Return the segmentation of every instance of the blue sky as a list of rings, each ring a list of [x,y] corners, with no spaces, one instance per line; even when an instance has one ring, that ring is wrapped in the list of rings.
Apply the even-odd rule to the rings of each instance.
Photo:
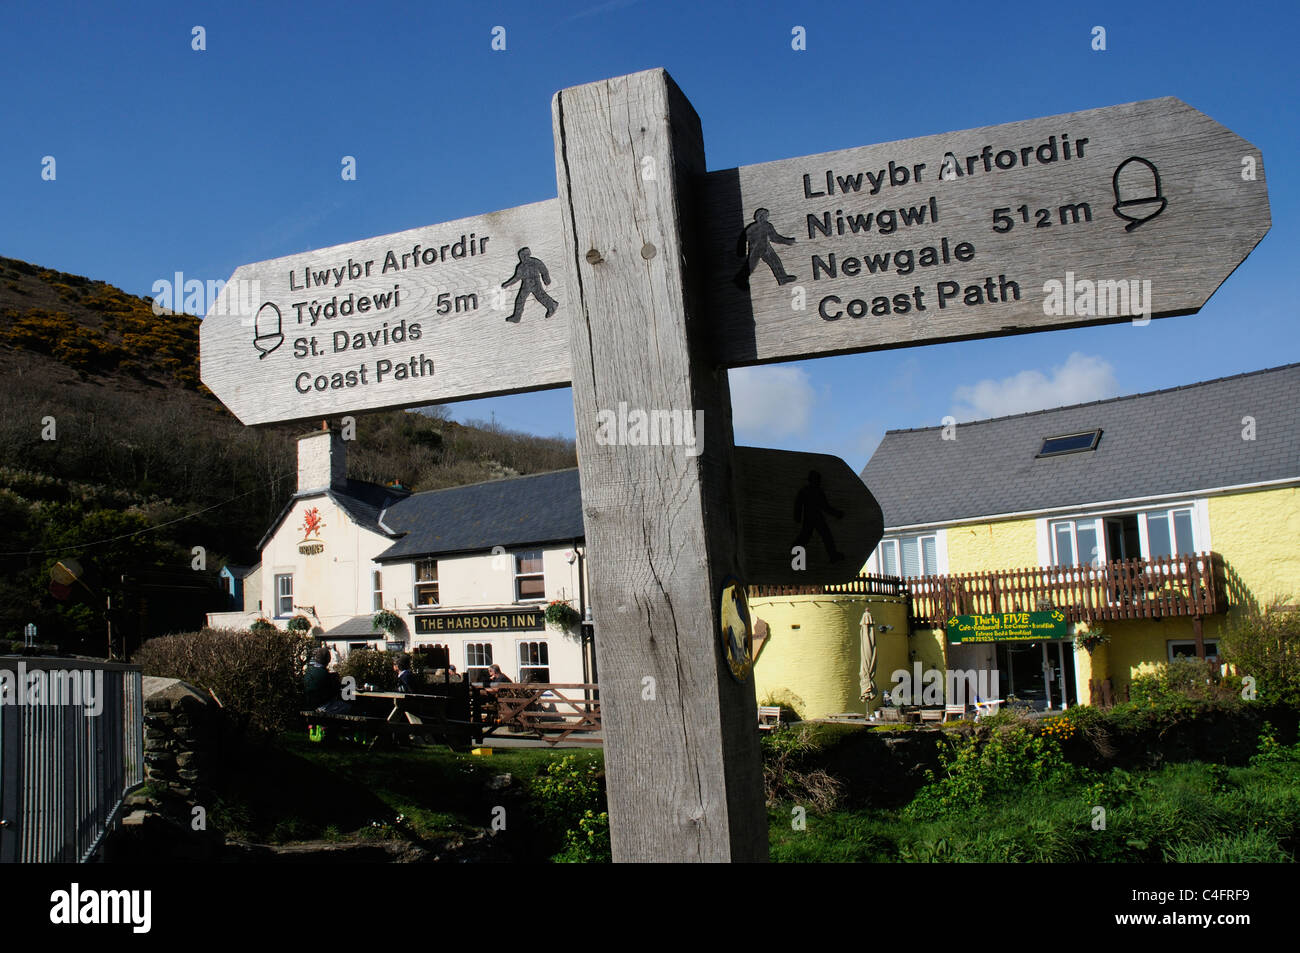
[[[1196,316],[821,359],[731,372],[738,443],[835,453],[860,470],[886,429],[937,425],[943,416],[980,417],[1173,386],[1300,360],[1295,273],[1300,91],[1294,44],[1300,5],[1198,3],[682,3],[651,0],[563,3],[317,3],[6,3],[0,47],[0,254],[104,280],[140,295],[177,271],[203,279],[225,279],[241,264],[550,198],[556,194],[549,99],[557,89],[653,67],[666,67],[701,115],[710,170],[1169,95],[1177,96],[1252,142],[1264,155],[1274,224],[1262,243]],[[572,401],[567,389],[452,406],[457,419],[488,418],[529,433],[573,435]],[[342,155],[357,157],[356,181],[339,177]],[[491,50],[491,30],[506,27],[507,50]],[[793,27],[806,28],[807,51],[791,50]],[[41,160],[56,157],[57,180],[42,181]],[[1106,28],[1107,50],[1091,50],[1092,28]],[[190,48],[195,25],[206,30],[206,51]]]

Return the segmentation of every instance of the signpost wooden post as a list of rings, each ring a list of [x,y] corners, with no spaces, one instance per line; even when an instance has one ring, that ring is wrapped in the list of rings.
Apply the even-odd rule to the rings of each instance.
[[[745,586],[761,582],[840,581],[854,577],[880,538],[884,518],[876,501],[841,459],[733,446],[728,366],[1194,312],[1259,242],[1271,221],[1261,156],[1250,144],[1177,99],[1155,100],[705,174],[701,125],[688,100],[661,69],[563,90],[552,100],[558,199],[240,268],[201,327],[202,380],[244,423],[259,424],[540,389],[571,382],[602,693],[612,842],[615,860],[764,860],[767,844]]]

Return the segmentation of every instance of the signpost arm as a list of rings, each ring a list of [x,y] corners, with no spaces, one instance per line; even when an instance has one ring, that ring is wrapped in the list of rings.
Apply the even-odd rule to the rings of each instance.
[[[557,177],[566,245],[578,278],[570,324],[573,396],[606,742],[606,770],[613,853],[616,861],[766,861],[767,838],[753,681],[734,681],[719,647],[719,597],[725,577],[735,572],[740,547],[731,496],[732,440],[727,372],[709,362],[691,222],[694,179],[705,170],[699,117],[665,72],[654,70],[561,91],[553,100]],[[627,445],[609,419],[662,411],[689,428],[702,425],[690,445]]]

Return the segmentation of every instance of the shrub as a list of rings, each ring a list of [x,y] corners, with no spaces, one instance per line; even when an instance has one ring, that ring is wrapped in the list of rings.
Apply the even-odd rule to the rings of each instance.
[[[302,615],[296,615],[288,621],[286,626],[287,630],[292,633],[308,633],[311,629],[311,624],[309,619]]]
[[[259,618],[249,625],[249,631],[256,633],[262,633],[276,631],[276,627],[268,620],[264,618]]]
[[[1300,708],[1300,611],[1286,608],[1283,600],[1276,600],[1262,611],[1251,612],[1230,624],[1220,642],[1223,658],[1234,666],[1240,676],[1251,676],[1254,680],[1258,700],[1273,702],[1278,701]]]
[[[1139,704],[1161,703],[1183,699],[1207,700],[1239,697],[1239,681],[1233,678],[1223,679],[1218,664],[1205,659],[1186,657],[1158,665],[1153,672],[1135,676],[1130,683],[1130,696],[1132,701]]]
[[[548,763],[543,774],[530,784],[531,797],[540,805],[547,825],[555,831],[563,831],[565,847],[553,860],[564,862],[608,862],[610,858],[609,827],[603,771],[599,762],[594,759],[579,760],[576,755],[568,755]]]
[[[781,726],[766,734],[761,740],[763,759],[763,772],[766,798],[769,807],[785,800],[806,805],[816,813],[823,814],[835,808],[839,802],[842,794],[842,784],[821,768],[813,767],[812,762],[823,749],[810,726],[801,724],[796,726]]]
[[[134,655],[131,662],[141,665],[146,675],[178,678],[213,692],[223,707],[236,715],[239,721],[259,731],[278,732],[291,725],[302,707],[302,671],[312,641],[295,634],[277,631],[244,631],[204,629],[198,632],[172,635],[146,641]]]
[[[353,677],[358,687],[369,684],[381,691],[395,691],[398,686],[396,675],[392,667],[396,660],[396,654],[368,649],[352,650],[341,664],[338,671],[341,678]]]
[[[1258,767],[1262,766],[1300,764],[1300,741],[1289,747],[1282,744],[1277,741],[1274,727],[1267,721],[1262,725],[1258,743],[1257,753],[1250,758],[1250,765]]]
[[[1066,762],[1056,739],[1049,736],[1035,735],[1020,724],[992,730],[983,740],[974,735],[959,737],[950,750],[947,742],[940,740],[939,759],[945,774],[940,778],[931,769],[926,772],[928,782],[903,812],[908,819],[929,820],[939,818],[952,811],[965,811],[1025,788],[1053,784],[1073,776],[1075,772]]]

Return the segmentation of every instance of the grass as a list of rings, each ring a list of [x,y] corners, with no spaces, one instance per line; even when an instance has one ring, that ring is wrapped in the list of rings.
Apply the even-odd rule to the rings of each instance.
[[[791,804],[780,805],[769,812],[772,860],[792,862],[1290,862],[1300,853],[1300,775],[1294,762],[1238,767],[1192,762],[1132,773],[1117,769],[1046,789],[1025,789],[971,811],[955,811],[932,821],[905,820],[902,811],[834,811],[821,816],[808,812],[805,830],[792,830]],[[1105,809],[1105,829],[1094,828],[1098,806]]]

